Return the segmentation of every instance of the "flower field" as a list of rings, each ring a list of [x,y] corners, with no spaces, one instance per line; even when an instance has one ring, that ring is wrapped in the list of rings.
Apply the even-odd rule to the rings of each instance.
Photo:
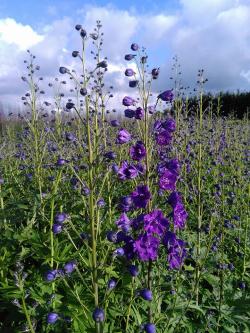
[[[203,96],[206,81],[203,70],[199,71],[197,81],[197,104],[189,109],[188,98],[175,81],[175,86],[154,94],[154,85],[160,73],[160,68],[149,68],[147,54],[143,47],[133,43],[124,57],[127,67],[125,74],[131,93],[120,101],[123,113],[108,109],[116,90],[106,84],[105,75],[108,70],[108,61],[102,53],[103,38],[99,20],[93,33],[86,32],[79,24],[75,28],[79,36],[79,51],[73,51],[72,55],[79,63],[79,71],[62,64],[55,80],[48,84],[48,91],[55,99],[47,98],[45,92],[39,88],[42,72],[30,50],[25,65],[28,71],[22,78],[26,92],[22,98],[26,110],[22,115],[10,117],[0,124],[0,154],[0,332],[18,332],[133,333],[137,332],[180,333],[250,332],[249,168],[249,120],[220,116],[220,99],[216,108],[204,107]],[[60,89],[69,83],[72,87],[69,99]]]

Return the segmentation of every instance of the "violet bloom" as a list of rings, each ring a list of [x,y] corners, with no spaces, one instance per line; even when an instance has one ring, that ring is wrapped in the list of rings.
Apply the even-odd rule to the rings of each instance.
[[[52,312],[48,314],[47,317],[47,323],[49,324],[53,324],[58,320],[59,316],[57,313]]]
[[[127,213],[122,213],[119,219],[115,222],[118,227],[119,228],[126,233],[127,232],[130,230],[131,226],[131,222],[127,215],[125,214]]]
[[[127,212],[131,210],[133,205],[133,202],[131,196],[125,196],[121,198],[119,205],[119,209],[123,212]]]
[[[156,260],[158,255],[158,250],[160,242],[160,240],[154,236],[146,233],[144,234],[140,234],[138,238],[135,242],[134,245],[134,249],[140,260],[143,261]]]
[[[133,160],[139,161],[143,159],[146,155],[146,149],[142,141],[138,141],[135,145],[130,148],[130,155]]]
[[[150,213],[144,216],[144,230],[149,234],[156,234],[160,236],[164,233],[167,228],[168,230],[169,225],[169,221],[165,218],[161,210],[155,210]]]
[[[136,101],[132,98],[128,96],[126,96],[124,97],[122,102],[124,106],[130,106],[135,105],[135,103]]]
[[[135,115],[135,111],[131,109],[128,109],[124,110],[124,113],[125,117],[132,119]]]
[[[170,132],[174,132],[176,129],[176,124],[174,119],[170,118],[168,119],[164,122],[162,123],[162,127],[168,131]]]
[[[177,229],[182,229],[185,227],[185,223],[187,219],[188,215],[188,214],[185,209],[184,205],[180,202],[178,202],[175,206],[173,210],[173,216],[174,228]]]
[[[140,107],[138,107],[135,111],[135,119],[140,120],[143,118],[144,114],[144,110]]]
[[[159,180],[159,185],[160,189],[165,190],[169,190],[174,191],[175,189],[176,184],[178,177],[179,176],[175,173],[174,173],[167,169],[161,176]]]
[[[181,194],[178,192],[172,192],[169,197],[168,200],[168,202],[173,208],[178,204],[176,203],[181,202],[182,198]]]
[[[116,143],[121,144],[123,144],[129,142],[131,138],[131,134],[125,129],[121,128],[123,129],[120,129],[117,135]]]
[[[140,295],[143,299],[148,301],[152,301],[153,298],[152,291],[148,289],[144,289],[140,291]]]
[[[137,174],[139,174],[137,169],[136,166],[132,165],[130,165],[127,161],[123,161],[121,166],[118,171],[118,176],[120,180],[124,180],[133,179],[139,175]]]
[[[148,110],[149,114],[153,114],[155,111],[155,106],[151,105],[152,106],[148,106]]]
[[[125,60],[129,61],[133,59],[136,55],[132,54],[126,54],[124,58],[125,58]]]
[[[131,77],[131,76],[135,75],[135,73],[133,69],[128,68],[128,69],[125,70],[125,76]]]
[[[126,257],[127,260],[131,260],[134,259],[135,255],[134,243],[134,239],[130,236],[126,235],[123,239],[123,240],[125,243],[125,245],[123,247],[124,253]]]
[[[185,248],[185,242],[180,239],[177,239],[175,234],[172,232],[168,231],[164,236],[163,240],[163,244],[165,245],[168,251],[168,260],[170,269],[179,269],[183,263],[184,260],[186,256],[187,252]]]
[[[73,272],[75,270],[76,266],[76,262],[75,261],[71,261],[69,262],[64,265],[64,269],[65,273],[69,274]]]
[[[161,99],[162,101],[171,102],[173,101],[174,95],[172,91],[173,90],[167,90],[158,95],[158,99]]]
[[[139,81],[137,80],[130,80],[129,83],[129,87],[134,88],[138,85]]]
[[[114,119],[113,121],[112,119],[110,123],[112,127],[116,127],[120,126],[120,125],[119,121]]]
[[[133,51],[137,51],[139,48],[138,44],[134,43],[131,44],[131,48]]]
[[[168,145],[171,143],[172,137],[171,133],[168,131],[163,129],[161,130],[157,133],[156,134],[156,140],[157,144],[161,146]]]
[[[151,198],[151,194],[147,185],[139,185],[134,192],[131,193],[131,197],[135,208],[146,208],[146,207],[148,203]]]

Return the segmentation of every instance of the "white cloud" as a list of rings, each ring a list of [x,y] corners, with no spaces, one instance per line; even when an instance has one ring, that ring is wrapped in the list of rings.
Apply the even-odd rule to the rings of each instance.
[[[37,33],[28,25],[23,25],[19,23],[17,23],[14,19],[10,18],[8,18],[0,20],[0,45],[3,43],[16,45],[20,50],[25,50],[35,45],[43,40],[43,36]]]

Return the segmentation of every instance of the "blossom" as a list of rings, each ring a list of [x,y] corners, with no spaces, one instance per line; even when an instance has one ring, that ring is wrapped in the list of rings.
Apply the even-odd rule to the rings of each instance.
[[[144,325],[144,329],[146,333],[156,333],[156,326],[152,323],[147,323]]]
[[[125,196],[121,198],[120,201],[119,205],[119,209],[124,212],[127,212],[132,209],[133,202],[131,196]]]
[[[135,145],[130,148],[130,155],[132,159],[139,161],[143,159],[146,155],[146,149],[142,141],[138,141]]]
[[[165,190],[175,190],[176,183],[178,176],[177,174],[167,169],[166,169],[162,175],[161,176],[159,180],[159,185],[160,189]]]
[[[75,261],[71,261],[69,262],[64,265],[64,269],[65,273],[69,274],[73,272],[75,270],[76,266],[76,262]]]
[[[161,99],[162,101],[171,102],[173,101],[174,95],[172,91],[173,90],[167,90],[158,95],[158,99]]]
[[[147,205],[149,200],[151,199],[151,194],[147,185],[139,185],[134,192],[131,193],[131,197],[134,205],[136,208],[146,208]]]
[[[127,213],[122,213],[119,219],[115,222],[116,224],[122,231],[127,232],[130,230],[131,221],[130,220],[126,214]]]
[[[179,192],[175,192],[175,191],[171,193],[168,199],[168,203],[174,208],[177,204],[179,202],[182,200],[182,197],[180,193]]]
[[[47,323],[49,324],[53,324],[58,320],[59,316],[57,313],[52,312],[48,314],[47,317]]]
[[[174,132],[176,129],[176,124],[174,119],[172,118],[167,119],[165,122],[162,123],[162,127],[170,132]]]
[[[171,133],[169,131],[162,129],[160,131],[156,133],[156,140],[157,144],[161,145],[159,146],[169,145],[171,143],[172,137]]]
[[[139,274],[139,270],[137,266],[133,265],[130,265],[128,268],[128,270],[131,275],[131,276],[135,277]]]
[[[118,171],[118,176],[120,180],[134,179],[134,178],[138,176],[138,168],[137,170],[136,166],[130,164],[126,161],[123,161],[121,166]]]
[[[130,106],[135,104],[135,100],[132,98],[128,96],[126,96],[124,97],[122,102],[124,106]]]
[[[136,107],[135,114],[135,119],[140,120],[142,119],[144,114],[144,110],[140,107],[138,107],[137,109]]]
[[[133,59],[136,55],[132,54],[126,54],[124,58],[125,58],[125,60],[129,61]]]
[[[103,322],[105,318],[105,314],[103,309],[101,308],[97,308],[93,311],[92,316],[93,320],[98,323],[101,322]]]
[[[131,137],[131,135],[127,130],[122,128],[123,129],[120,129],[117,135],[116,143],[121,144],[128,143],[126,142],[130,141]]]
[[[152,235],[146,233],[144,234],[140,234],[138,238],[135,242],[134,245],[134,249],[140,260],[145,261],[152,260],[156,260],[158,255],[158,250],[160,242],[160,240],[156,237]]]
[[[140,291],[140,295],[143,299],[148,301],[152,301],[153,298],[152,291],[148,289],[144,289]]]
[[[125,112],[124,113],[125,117],[129,118],[133,118],[135,115],[135,111],[131,109],[127,109],[123,111]]]
[[[170,269],[179,269],[181,266],[186,256],[187,252],[185,248],[185,242],[180,239],[177,239],[175,233],[169,231],[164,235],[163,242],[163,243],[166,247],[168,251],[168,260]]]
[[[173,217],[174,227],[177,229],[181,228],[182,230],[185,226],[185,223],[187,219],[188,215],[188,214],[185,209],[184,205],[180,202],[177,202],[173,210]]]
[[[128,69],[125,70],[125,76],[129,76],[128,77],[135,75],[135,73],[133,69],[128,68]]]
[[[134,88],[138,85],[139,81],[137,80],[130,80],[129,83],[129,87]]]
[[[137,51],[139,48],[138,44],[134,43],[132,43],[131,48],[133,51]]]
[[[149,234],[153,234],[162,235],[168,227],[169,226],[169,222],[164,216],[161,210],[155,210],[150,213],[144,216],[144,230]]]

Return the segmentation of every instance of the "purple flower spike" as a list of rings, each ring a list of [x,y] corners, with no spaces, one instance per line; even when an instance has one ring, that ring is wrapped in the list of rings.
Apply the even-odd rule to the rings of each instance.
[[[173,101],[174,95],[172,91],[173,90],[167,90],[158,95],[158,99],[161,99],[162,101],[171,102]]]
[[[146,155],[146,149],[142,141],[138,141],[135,145],[130,148],[130,155],[133,160],[139,161],[143,159]]]
[[[173,216],[174,228],[177,229],[182,229],[185,227],[185,223],[188,217],[188,214],[185,209],[183,204],[180,202],[178,202],[174,208],[173,211]]]
[[[145,234],[141,234],[135,242],[134,245],[134,249],[138,256],[138,258],[142,261],[156,260],[158,255],[158,251],[160,240],[152,235],[148,235],[147,233]]]
[[[170,118],[168,119],[164,122],[162,123],[162,127],[168,131],[170,132],[174,132],[176,129],[176,123],[174,119]]]
[[[125,129],[121,128],[123,129],[120,129],[117,136],[116,143],[121,144],[123,144],[129,142],[131,138],[131,134]]]
[[[132,192],[131,196],[133,203],[136,208],[146,208],[146,207],[148,203],[151,198],[151,194],[147,185],[139,185],[134,192]]]

